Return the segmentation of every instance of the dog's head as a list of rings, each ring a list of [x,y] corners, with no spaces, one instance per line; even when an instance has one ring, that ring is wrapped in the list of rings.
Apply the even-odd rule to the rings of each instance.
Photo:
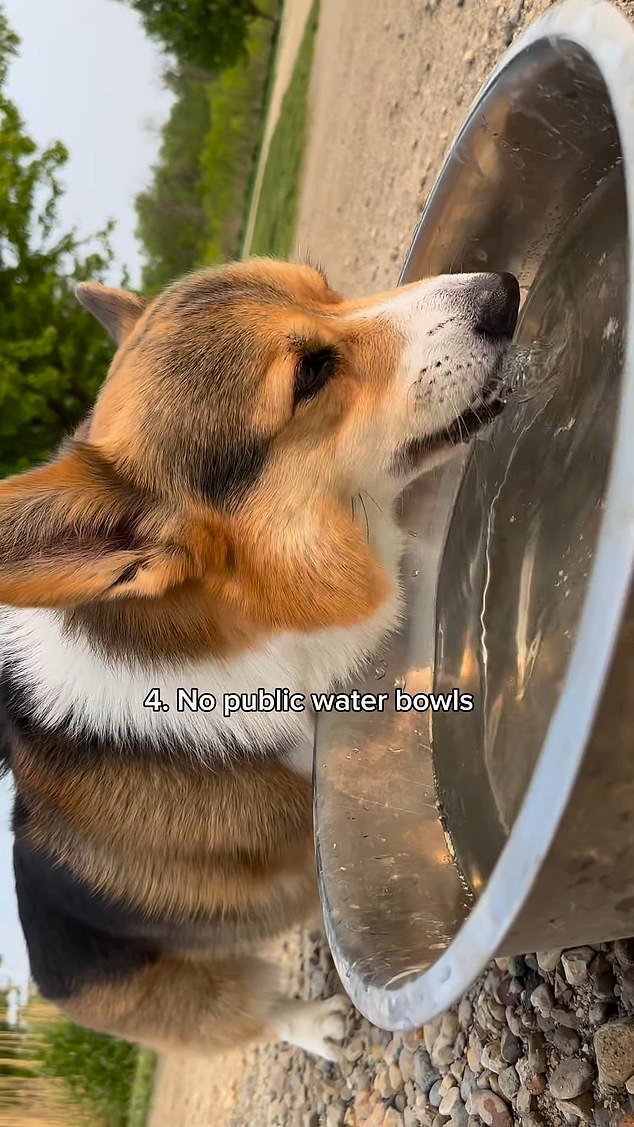
[[[497,410],[500,372],[517,317],[519,290],[513,276],[489,274],[446,275],[363,300],[345,301],[317,269],[261,260],[190,274],[152,301],[87,283],[79,287],[78,299],[104,324],[119,346],[91,416],[55,462],[0,485],[1,601],[62,607],[116,599],[163,598],[178,589],[195,587],[268,627],[301,628],[353,622],[370,613],[385,595],[387,580],[351,516],[351,499],[362,490],[384,501],[392,499],[425,458],[467,436]]]

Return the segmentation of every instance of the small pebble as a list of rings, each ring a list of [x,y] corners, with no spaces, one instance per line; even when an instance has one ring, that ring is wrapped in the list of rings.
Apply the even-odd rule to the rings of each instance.
[[[592,1085],[595,1074],[594,1069],[589,1061],[575,1057],[564,1060],[550,1075],[548,1081],[551,1094],[557,1099],[569,1100],[587,1091]]]
[[[471,1114],[476,1115],[489,1127],[512,1127],[512,1118],[508,1106],[499,1095],[492,1092],[483,1090],[473,1094],[470,1100]]]
[[[574,1115],[583,1122],[592,1124],[594,1122],[593,1111],[594,1102],[591,1091],[567,1101],[557,1101],[559,1107],[562,1112],[567,1115]]]
[[[516,1097],[516,1108],[522,1119],[531,1111],[534,1097],[524,1086],[521,1086]]]
[[[407,1098],[404,1091],[402,1090],[395,1094],[393,1105],[396,1110],[402,1113],[407,1105]]]
[[[443,1097],[456,1087],[456,1080],[452,1073],[448,1073],[440,1080],[439,1093],[441,1097]]]
[[[501,1042],[501,1056],[506,1063],[513,1065],[522,1056],[522,1046],[518,1037],[514,1035],[510,1029],[506,1028],[502,1031]]]
[[[543,1074],[532,1069],[527,1059],[523,1058],[517,1062],[516,1068],[522,1085],[530,1095],[540,1095],[543,1091],[545,1087],[545,1079]]]
[[[421,1047],[416,1050],[414,1061],[414,1079],[419,1088],[426,1094],[430,1091],[434,1083],[440,1079],[439,1073],[432,1065],[428,1052]]]
[[[580,1049],[580,1039],[577,1032],[564,1026],[560,1026],[555,1029],[550,1036],[550,1041],[554,1047],[558,1050],[561,1055],[566,1056],[574,1055]]]
[[[459,1030],[459,1023],[457,1015],[452,1010],[443,1015],[441,1022],[440,1034],[444,1040],[453,1042]]]
[[[554,999],[552,989],[549,984],[543,982],[531,993],[530,999],[532,1006],[544,1016],[548,1016],[552,1013],[554,1005]]]
[[[555,971],[559,963],[562,953],[562,949],[555,948],[537,952],[536,954],[537,964],[540,970],[547,973]]]
[[[345,1046],[343,1054],[347,1060],[353,1063],[360,1059],[364,1050],[364,1045],[363,1040],[359,1037],[355,1037]]]
[[[467,1062],[471,1071],[475,1074],[479,1074],[481,1067],[482,1047],[478,1042],[474,1042],[469,1045],[467,1052]]]
[[[384,1060],[389,1063],[396,1061],[401,1048],[401,1040],[393,1037],[384,1048]]]
[[[414,1079],[414,1053],[410,1047],[403,1047],[399,1056],[398,1064],[404,1084]]]
[[[561,960],[565,978],[569,985],[574,986],[578,986],[587,981],[588,975],[588,968],[595,955],[595,951],[590,947],[578,947],[563,952]]]
[[[528,1062],[531,1070],[536,1073],[544,1073],[547,1064],[544,1038],[541,1033],[531,1033],[528,1038]]]
[[[553,1023],[563,1025],[568,1028],[577,1029],[579,1023],[576,1014],[562,1007],[555,1007],[551,1012],[550,1016]]]
[[[394,1095],[397,1089],[392,1083],[389,1074],[388,1068],[382,1063],[377,1070],[374,1082],[374,1088],[383,1099],[388,1099]]]
[[[456,1037],[453,1048],[454,1058],[463,1058],[465,1053],[467,1042],[466,1034],[461,1030]]]
[[[501,1092],[506,1099],[510,1101],[516,1096],[519,1090],[520,1083],[516,1068],[511,1065],[500,1072],[498,1079]]]
[[[460,1096],[459,1090],[457,1088],[453,1087],[444,1095],[439,1106],[439,1112],[444,1115],[451,1116],[455,1107],[462,1102]]]
[[[522,981],[516,977],[503,979],[497,989],[496,994],[496,998],[506,1007],[514,1007],[523,992],[524,987]]]
[[[536,1028],[543,1034],[550,1034],[555,1027],[555,1023],[553,1022],[552,1017],[544,1017],[539,1013],[536,1018]]]
[[[463,1100],[465,1103],[469,1096],[476,1086],[474,1074],[468,1064],[465,1067],[460,1084],[460,1092]]]
[[[495,1022],[501,1025],[505,1022],[505,1006],[493,998],[488,1000],[488,1008],[491,1015]]]
[[[428,1053],[431,1053],[432,1049],[440,1031],[441,1019],[437,1018],[430,1022],[425,1024],[423,1028],[424,1044]]]
[[[327,1110],[326,1117],[326,1127],[340,1127],[343,1122],[343,1118],[345,1111],[345,1106],[340,1100],[335,1103],[330,1105]]]
[[[609,1019],[611,1008],[610,1003],[603,1001],[597,1001],[591,1005],[588,1012],[588,1016],[590,1023],[594,1025],[603,1024]]]
[[[556,1002],[561,1002],[565,1005],[568,1005],[572,1000],[572,992],[570,987],[563,976],[564,975],[560,975],[559,970],[555,970],[554,989]]]
[[[431,1056],[432,1062],[436,1067],[441,1068],[448,1066],[453,1061],[453,1044],[444,1041],[439,1039],[434,1046]]]
[[[501,1051],[501,1045],[500,1041],[494,1041],[484,1046],[482,1053],[481,1060],[482,1066],[497,1074],[504,1068],[505,1064]]]
[[[629,968],[622,971],[619,986],[619,993],[623,1003],[626,1008],[630,1009],[634,1008],[634,968]]]
[[[453,1061],[450,1066],[450,1070],[458,1083],[460,1083],[465,1067],[467,1067],[466,1061],[466,1057],[462,1056]]]
[[[469,1118],[464,1103],[461,1101],[456,1104],[452,1112],[451,1121],[453,1127],[468,1127]]]
[[[627,1020],[609,1023],[599,1028],[594,1035],[594,1045],[600,1081],[605,1084],[616,1087],[624,1087],[627,1081],[634,1073],[634,1022]]]
[[[440,1091],[441,1081],[437,1080],[431,1088],[428,1094],[429,1103],[435,1108],[439,1108],[441,1102],[443,1097]]]
[[[384,1117],[381,1122],[382,1127],[402,1127],[403,1121],[400,1113],[396,1108],[392,1107],[387,1109],[384,1114]]]
[[[472,1020],[473,1014],[473,1007],[469,998],[465,995],[462,999],[459,1005],[458,1012],[458,1021],[462,1030],[466,1032]]]

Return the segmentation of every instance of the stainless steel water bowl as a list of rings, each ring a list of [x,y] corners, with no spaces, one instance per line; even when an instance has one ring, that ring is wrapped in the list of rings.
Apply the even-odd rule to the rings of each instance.
[[[493,956],[634,935],[634,331],[632,220],[634,213],[634,35],[625,19],[607,2],[570,1],[537,22],[510,50],[487,83],[457,137],[424,212],[402,274],[403,282],[453,269],[514,271],[524,295],[517,338],[527,357],[524,382],[496,424],[446,467],[416,482],[403,500],[402,522],[409,535],[403,573],[408,605],[407,626],[368,672],[363,691],[446,692],[454,688],[474,696],[474,711],[350,713],[320,717],[317,734],[316,809],[318,864],[328,938],[342,982],[358,1007],[372,1022],[389,1029],[416,1027],[454,1002]]]

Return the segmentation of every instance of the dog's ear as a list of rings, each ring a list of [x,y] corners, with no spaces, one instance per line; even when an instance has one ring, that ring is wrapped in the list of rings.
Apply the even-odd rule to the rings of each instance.
[[[229,549],[223,528],[211,518],[203,522],[163,516],[146,498],[118,479],[113,470],[92,447],[76,443],[51,463],[0,482],[0,605],[68,608],[88,602],[130,597],[157,598],[169,590],[206,573],[223,573]]]
[[[114,342],[121,345],[147,307],[147,300],[123,290],[106,287],[100,284],[84,282],[77,285],[75,292],[79,303],[96,318],[105,328]]]

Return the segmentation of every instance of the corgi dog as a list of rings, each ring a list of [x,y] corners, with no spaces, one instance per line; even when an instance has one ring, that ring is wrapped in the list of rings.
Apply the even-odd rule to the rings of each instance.
[[[360,300],[345,300],[314,266],[257,260],[192,273],[152,300],[96,284],[80,284],[77,298],[115,339],[116,353],[91,413],[48,463],[0,482],[0,730],[4,759],[14,778],[14,867],[19,910],[35,984],[73,1021],[153,1048],[201,1055],[273,1037],[335,1060],[344,1034],[346,999],[294,1000],[281,996],[275,967],[257,955],[259,946],[318,910],[312,834],[313,718],[308,710],[223,709],[224,694],[325,692],[352,679],[399,621],[401,541],[393,504],[408,482],[497,413],[519,305],[519,285],[511,274],[459,274],[436,277]]]

